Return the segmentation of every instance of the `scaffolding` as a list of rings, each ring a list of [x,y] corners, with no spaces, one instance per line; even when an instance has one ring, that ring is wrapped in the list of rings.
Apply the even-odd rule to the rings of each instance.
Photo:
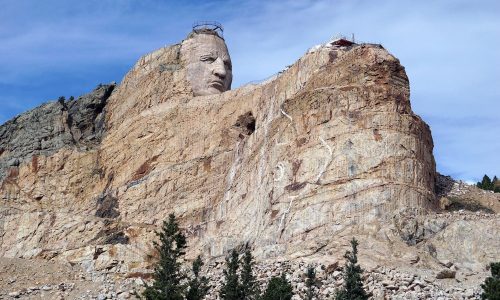
[[[194,23],[192,27],[193,32],[198,33],[211,32],[215,32],[221,37],[223,37],[223,30],[224,32],[223,26],[219,22],[213,21],[201,21]]]

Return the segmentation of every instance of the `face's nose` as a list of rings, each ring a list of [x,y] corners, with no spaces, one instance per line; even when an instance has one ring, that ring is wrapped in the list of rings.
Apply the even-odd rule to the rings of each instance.
[[[223,60],[221,58],[217,58],[216,61],[213,62],[213,74],[223,79],[225,78],[227,74]]]

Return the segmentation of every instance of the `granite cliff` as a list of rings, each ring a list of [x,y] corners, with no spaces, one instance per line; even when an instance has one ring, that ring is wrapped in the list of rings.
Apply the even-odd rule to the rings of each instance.
[[[147,273],[155,254],[151,246],[155,231],[170,212],[177,215],[189,238],[189,258],[202,253],[213,260],[222,257],[233,247],[251,246],[260,261],[296,261],[304,259],[326,263],[338,262],[353,235],[361,241],[362,262],[372,267],[379,264],[432,269],[455,267],[482,272],[487,262],[499,259],[498,199],[490,199],[493,212],[483,218],[443,215],[436,192],[438,187],[430,128],[411,110],[409,81],[400,61],[379,45],[332,42],[312,49],[290,67],[262,83],[248,85],[221,93],[193,96],[189,67],[190,38],[179,44],[160,49],[142,57],[119,85],[104,85],[77,100],[47,103],[0,126],[0,256],[15,258],[36,258],[82,265],[88,272]],[[218,88],[228,83],[216,82]]]

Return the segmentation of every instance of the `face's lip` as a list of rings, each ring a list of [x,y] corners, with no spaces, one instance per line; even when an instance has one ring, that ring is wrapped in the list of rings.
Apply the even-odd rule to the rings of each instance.
[[[219,79],[215,79],[217,80],[212,80],[209,84],[209,86],[213,87],[220,90],[223,89],[224,89],[224,81],[223,81]]]

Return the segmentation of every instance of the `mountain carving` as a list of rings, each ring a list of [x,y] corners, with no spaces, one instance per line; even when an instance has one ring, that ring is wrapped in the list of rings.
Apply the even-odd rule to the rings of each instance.
[[[104,85],[77,100],[47,103],[0,126],[0,256],[16,258],[36,258],[80,264],[90,271],[115,269],[117,273],[143,272],[152,266],[154,232],[170,213],[175,213],[188,236],[188,258],[202,253],[212,259],[222,258],[232,248],[250,245],[259,261],[308,259],[325,261],[340,260],[352,236],[358,237],[363,263],[372,264],[388,261],[410,266],[420,260],[428,267],[444,256],[466,258],[467,267],[478,269],[498,257],[499,218],[489,215],[487,221],[475,219],[457,221],[452,217],[439,217],[440,203],[436,193],[437,180],[431,132],[427,124],[411,110],[408,78],[400,61],[378,44],[330,43],[314,48],[285,70],[265,81],[230,90],[228,54],[208,59],[220,63],[217,78],[206,81],[209,87],[197,85],[195,94],[190,80],[203,80],[194,75],[192,51],[200,51],[192,35],[182,43],[160,49],[142,57],[119,84]],[[485,235],[483,241],[471,236],[475,251],[453,247],[465,239],[464,226],[473,232],[467,235]],[[216,53],[225,47],[217,41]],[[486,226],[490,230],[479,234]]]

